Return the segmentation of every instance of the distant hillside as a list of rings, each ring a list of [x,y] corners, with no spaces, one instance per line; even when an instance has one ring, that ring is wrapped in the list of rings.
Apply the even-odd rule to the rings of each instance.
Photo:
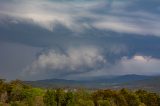
[[[109,77],[99,77],[92,79],[92,81],[97,82],[103,83],[101,82],[106,83],[118,83],[116,84],[123,83],[132,82],[142,80],[149,79],[152,77],[150,76],[138,75],[132,74],[128,74],[130,75],[115,76]]]
[[[127,84],[122,84],[121,87],[131,88],[132,90],[132,88],[136,89],[134,88],[139,89],[140,88],[150,90],[156,91],[160,92],[160,76],[155,76],[151,77],[147,79],[137,81],[133,82],[125,83]]]
[[[132,74],[130,75],[117,76],[107,77],[99,77],[93,78],[89,80],[74,80],[56,79],[49,79],[33,81],[23,81],[26,83],[36,87],[51,88],[57,88],[61,87],[68,88],[91,88],[95,89],[102,88],[112,88],[117,89],[125,87],[128,88],[135,89],[141,88],[148,89],[159,90],[160,88],[160,77],[158,76],[152,76],[136,75]]]

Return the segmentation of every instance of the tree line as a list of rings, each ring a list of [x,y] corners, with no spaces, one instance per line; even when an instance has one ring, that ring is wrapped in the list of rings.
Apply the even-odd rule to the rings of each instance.
[[[94,91],[81,89],[75,90],[69,89],[49,89],[35,88],[31,86],[24,84],[22,81],[18,80],[7,82],[4,80],[0,80],[0,106],[160,106],[160,95],[156,93],[140,89],[135,91],[126,89],[114,90],[109,89],[103,90],[96,90]]]

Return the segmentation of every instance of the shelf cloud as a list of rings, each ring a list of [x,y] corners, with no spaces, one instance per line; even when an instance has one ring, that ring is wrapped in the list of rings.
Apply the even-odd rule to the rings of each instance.
[[[26,68],[23,73],[24,74],[28,73],[30,75],[45,74],[49,71],[61,74],[62,72],[64,73],[71,72],[75,72],[75,73],[87,71],[89,68],[90,70],[94,69],[98,68],[98,67],[103,65],[106,61],[97,48],[91,47],[82,47],[78,48],[71,48],[69,49],[63,53],[54,50],[50,50],[46,53],[41,54],[31,65],[31,66],[26,67]]]
[[[160,25],[159,14],[150,11],[149,12],[147,6],[146,8],[139,6],[138,7],[140,0],[138,3],[138,0],[132,1],[119,1],[117,0],[113,1],[109,0],[93,1],[62,1],[38,0],[40,1],[35,0],[31,1],[19,0],[7,1],[1,0],[0,9],[0,19],[5,15],[12,18],[14,18],[9,21],[16,23],[18,23],[20,19],[21,20],[35,24],[52,31],[58,22],[62,24],[69,29],[73,31],[80,32],[84,31],[86,29],[94,27],[98,29],[110,30],[113,31],[123,33],[131,33],[143,35],[152,35],[159,36],[160,34],[160,30],[159,32]],[[151,7],[154,8],[158,13],[158,6],[156,5],[157,1],[151,3],[157,7]],[[146,1],[143,2],[149,2],[148,0]],[[128,10],[132,10],[131,12]]]
[[[160,6],[159,8],[160,1],[156,0],[89,0],[14,0],[0,0],[0,74],[7,78],[13,79],[17,78],[26,79],[60,78],[74,79],[91,77],[94,76],[103,76],[129,74],[135,74],[154,75],[160,74],[159,70],[160,52],[160,11]]]

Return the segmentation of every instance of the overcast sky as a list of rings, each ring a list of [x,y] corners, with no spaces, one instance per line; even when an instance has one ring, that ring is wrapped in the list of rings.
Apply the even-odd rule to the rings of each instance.
[[[0,0],[0,78],[11,79],[33,80],[50,78],[69,79],[77,79],[115,75],[135,74],[144,75],[160,75],[160,0]]]

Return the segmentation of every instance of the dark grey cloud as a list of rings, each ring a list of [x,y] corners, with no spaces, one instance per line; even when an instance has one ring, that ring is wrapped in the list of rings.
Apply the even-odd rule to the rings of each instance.
[[[158,65],[160,57],[160,33],[159,4],[157,0],[153,1],[145,0],[122,1],[116,0],[103,0],[99,1],[95,0],[94,1],[86,0],[78,1],[74,0],[69,1],[61,0],[63,1],[41,0],[26,1],[22,0],[0,0],[0,42],[5,42],[5,45],[1,45],[0,50],[0,57],[3,58],[0,62],[3,66],[1,66],[0,70],[9,70],[7,71],[0,71],[0,74],[11,79],[15,78],[30,79],[40,79],[48,77],[51,78],[66,78],[70,79],[75,78],[80,78],[90,76],[110,75],[115,73],[118,74],[158,74]],[[14,61],[17,57],[17,61],[13,64],[10,60]],[[131,68],[135,67],[136,71]],[[28,75],[27,77],[23,75]],[[149,57],[149,61],[147,61]]]
[[[147,1],[142,1],[145,3],[145,7],[141,2],[140,0],[128,1],[111,0],[91,1],[86,0],[84,1],[77,1],[75,2],[71,1],[57,2],[53,1],[49,1],[39,0],[37,3],[37,0],[29,1],[23,1],[17,2],[20,0],[16,0],[11,2],[7,1],[5,3],[1,2],[1,12],[0,10],[1,15],[4,14],[8,15],[12,17],[25,19],[25,20],[40,26],[40,27],[45,28],[51,31],[53,30],[56,25],[57,21],[58,22],[62,24],[69,29],[74,32],[83,32],[83,30],[94,27],[98,29],[109,30],[123,33],[123,32],[127,33],[131,33],[143,35],[152,35],[159,36],[160,32],[159,31],[160,26],[159,25],[159,16],[158,12],[152,12],[147,10],[156,9],[155,11],[159,11],[159,6],[156,4],[160,4],[156,1],[151,2]],[[19,22],[15,20],[17,19],[13,19],[12,22]],[[130,10],[133,8],[134,11]],[[8,5],[6,4],[10,5],[12,6],[6,6]],[[82,21],[78,22],[80,21],[78,20],[84,20]],[[20,5],[15,5],[18,4]]]
[[[23,71],[24,67],[29,64],[36,59],[35,56],[37,53],[41,51],[41,48],[38,48],[25,45],[16,43],[14,43],[0,42],[0,77],[2,78],[6,78],[10,80],[13,79],[18,78],[19,74],[20,75],[22,69]]]

